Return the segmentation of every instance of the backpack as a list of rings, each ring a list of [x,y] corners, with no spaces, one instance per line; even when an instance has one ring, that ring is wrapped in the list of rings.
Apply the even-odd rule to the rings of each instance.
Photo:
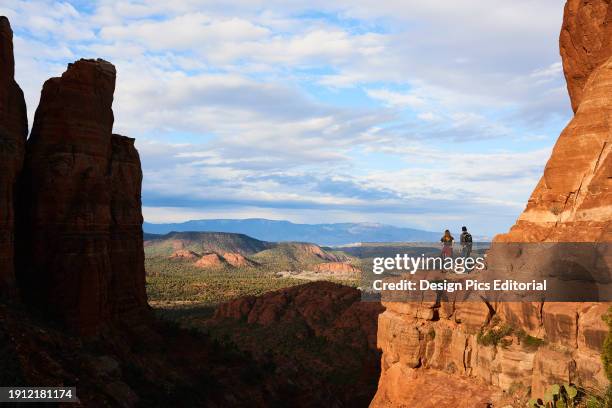
[[[466,232],[464,233],[463,234],[463,242],[467,243],[471,243],[473,242],[471,233]]]

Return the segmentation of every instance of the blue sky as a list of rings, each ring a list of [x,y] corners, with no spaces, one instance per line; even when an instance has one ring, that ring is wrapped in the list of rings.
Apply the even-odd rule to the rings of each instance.
[[[311,223],[336,222],[375,222],[437,230],[468,225],[480,236],[505,231],[517,217],[538,180],[556,138],[571,116],[558,50],[558,37],[564,1],[554,0],[527,1],[464,0],[460,2],[407,0],[271,1],[91,1],[62,2],[2,0],[0,14],[10,17],[15,33],[17,79],[25,92],[31,121],[44,79],[62,74],[67,63],[82,57],[100,57],[115,63],[118,73],[114,105],[115,132],[137,138],[145,175],[143,190],[144,216],[149,222],[166,222],[200,218],[236,218],[261,217]]]

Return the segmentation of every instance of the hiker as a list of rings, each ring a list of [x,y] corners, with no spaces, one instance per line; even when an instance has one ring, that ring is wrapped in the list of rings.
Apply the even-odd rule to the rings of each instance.
[[[449,230],[445,230],[444,235],[441,239],[442,245],[442,249],[441,256],[443,260],[447,257],[452,257],[452,247],[454,239]]]
[[[466,258],[470,256],[472,249],[472,245],[473,241],[472,236],[468,231],[466,226],[462,226],[462,232],[460,236],[461,252],[461,257]]]

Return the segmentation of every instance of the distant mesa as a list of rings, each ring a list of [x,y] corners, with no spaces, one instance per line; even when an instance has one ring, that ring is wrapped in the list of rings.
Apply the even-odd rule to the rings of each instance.
[[[203,232],[185,231],[187,232],[172,232],[163,235],[151,234],[146,234],[145,248],[148,256],[164,256],[169,257],[175,252],[179,250],[189,250],[198,254],[211,253],[223,254],[226,253],[235,253],[246,256],[274,247],[274,243],[258,240],[247,235],[235,233]]]

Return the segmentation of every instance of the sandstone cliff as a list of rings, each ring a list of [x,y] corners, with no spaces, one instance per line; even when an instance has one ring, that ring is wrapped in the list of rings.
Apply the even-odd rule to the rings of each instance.
[[[612,54],[612,8],[609,0],[569,0],[565,5],[563,22],[560,35],[560,48],[565,76],[573,110],[576,112],[582,101],[587,81],[593,71],[606,61]]]
[[[105,61],[82,60],[70,65],[62,77],[49,79],[44,85],[28,143],[22,183],[23,189],[20,205],[24,210],[21,238],[23,242],[19,278],[25,300],[65,322],[68,326],[87,331],[94,330],[99,323],[108,321],[110,314],[109,287],[111,278],[110,247],[111,201],[109,172],[111,152],[111,134],[113,122],[112,103],[115,84],[115,68]]]
[[[502,404],[524,403],[529,396],[542,397],[546,388],[553,384],[572,383],[598,390],[605,390],[607,381],[600,357],[603,341],[609,329],[600,317],[607,311],[608,305],[599,303],[509,303],[490,304],[483,302],[443,302],[383,303],[387,310],[379,316],[378,345],[383,351],[378,391],[371,407],[417,406],[422,407],[487,407],[486,403]],[[436,381],[442,382],[429,393],[422,391]]]
[[[110,264],[111,270],[110,293],[110,300],[111,312],[114,317],[135,317],[125,315],[139,315],[147,308],[147,298],[145,284],[145,277],[143,233],[142,226],[143,222],[141,196],[142,181],[143,177],[139,155],[134,145],[134,139],[119,135],[113,134],[111,141],[110,176],[110,192],[111,196],[110,209],[111,214],[110,235]]]
[[[544,174],[529,199],[526,208],[508,234],[495,237],[497,242],[612,242],[612,157],[610,153],[612,146],[612,8],[609,1],[592,0],[594,1],[570,0],[566,3],[563,25],[560,36],[560,45],[565,75],[575,116],[561,134],[545,167]]]
[[[23,164],[24,151],[28,128],[25,102],[23,93],[14,79],[13,34],[8,19],[0,16],[0,297],[14,297],[16,290],[14,268],[14,234],[15,212],[14,208],[17,179]]]
[[[103,60],[80,60],[70,65],[60,78],[52,78],[44,84],[30,137],[27,142],[25,164],[21,182],[19,240],[19,269],[17,274],[24,300],[79,332],[92,334],[113,318],[123,313],[144,311],[146,307],[145,280],[140,193],[142,178],[139,158],[131,139],[112,134],[113,118],[112,105],[116,73],[113,65]]]
[[[601,303],[509,302],[457,302],[452,300],[411,303],[384,303],[386,310],[379,318],[378,345],[383,349],[382,372],[373,407],[406,406],[433,407],[485,407],[489,403],[513,404],[530,396],[541,397],[546,386],[557,383],[572,383],[601,391],[608,385],[600,358],[603,341],[608,329],[601,318],[610,305]],[[551,242],[609,243],[612,239],[612,158],[610,154],[612,129],[612,30],[611,26],[612,10],[609,0],[567,0],[560,38],[561,55],[570,96],[575,115],[558,139],[540,180],[521,215],[509,233],[497,236],[489,257],[490,269],[509,270],[526,260],[519,255],[530,253],[504,243],[527,243],[523,249],[533,249],[529,243]],[[434,381],[444,381],[444,387],[431,386]],[[551,261],[534,259],[534,263]],[[512,263],[509,268],[499,262]]]

